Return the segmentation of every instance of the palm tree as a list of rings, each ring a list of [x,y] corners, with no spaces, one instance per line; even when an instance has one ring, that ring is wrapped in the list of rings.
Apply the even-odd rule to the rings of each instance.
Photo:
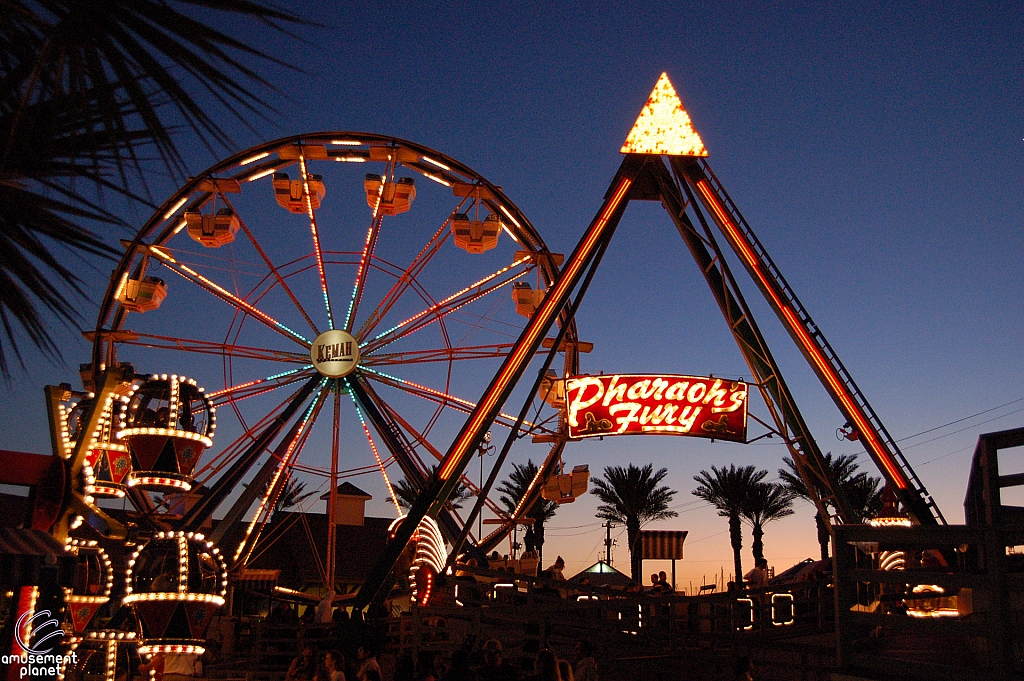
[[[711,466],[712,474],[702,470],[694,479],[699,485],[692,493],[715,507],[721,516],[729,519],[730,538],[734,556],[734,580],[739,584],[743,576],[741,556],[742,541],[741,518],[757,486],[767,475],[767,471],[758,471],[753,465],[737,468],[733,463],[728,468]]]
[[[520,501],[526,493],[538,470],[538,466],[529,458],[525,464],[514,464],[508,479],[502,482],[497,489],[500,496],[499,500],[510,514],[514,512]],[[545,523],[553,517],[559,505],[552,501],[540,498],[525,512],[524,516],[535,520],[532,526],[533,538],[537,546],[539,565],[543,569],[542,555],[544,540],[544,531]]]
[[[873,516],[881,507],[881,479],[869,476],[864,472],[858,472],[859,466],[856,461],[856,455],[838,455],[834,457],[831,453],[824,453],[824,460],[833,480],[841,489],[860,520]],[[782,482],[795,496],[813,502],[814,500],[799,474],[795,464],[790,457],[784,457],[783,461],[787,468],[777,471]],[[825,560],[829,558],[830,535],[826,523],[817,511],[815,515],[821,559]],[[822,487],[815,491],[819,498],[828,494]]]
[[[874,517],[881,511],[883,505],[882,498],[884,487],[881,477],[873,477],[864,472],[860,472],[856,475],[843,487],[846,497],[862,522]]]
[[[603,503],[597,510],[597,517],[615,523],[625,525],[631,560],[631,577],[639,585],[642,581],[642,554],[639,543],[640,530],[646,524],[652,521],[677,517],[678,513],[669,509],[669,505],[676,492],[666,486],[658,486],[667,474],[667,469],[663,468],[654,473],[652,463],[639,468],[632,463],[625,468],[617,466],[606,467],[602,479],[593,480],[592,494],[596,495]]]
[[[765,525],[781,518],[793,515],[792,507],[795,496],[789,488],[781,484],[761,482],[755,485],[742,513],[742,518],[751,525],[753,534],[752,553],[755,565],[764,558],[763,538]]]
[[[294,478],[289,478],[279,496],[268,521],[269,522],[277,512],[285,510],[296,506],[309,497],[316,493],[316,491],[309,492],[305,492],[306,481],[299,481]]]
[[[172,129],[187,129],[207,148],[228,147],[230,140],[218,121],[224,111],[236,119],[270,110],[257,90],[274,90],[247,62],[253,59],[277,62],[272,57],[197,18],[210,12],[243,17],[276,29],[299,18],[262,0],[179,0],[176,7],[162,0],[0,0],[0,191],[0,374],[9,377],[11,355],[22,361],[16,336],[21,336],[56,360],[59,344],[48,340],[48,315],[67,325],[77,321],[81,279],[59,259],[58,249],[83,258],[116,256],[109,239],[93,231],[93,226],[117,227],[124,236],[129,224],[103,206],[107,195],[152,209],[142,171],[152,161],[179,180],[187,174],[185,164],[172,137]],[[201,92],[209,102],[196,101]]]
[[[399,506],[405,509],[410,509],[413,505],[419,495],[419,490],[412,485],[405,477],[395,482],[392,486],[398,501]],[[472,496],[472,492],[469,491],[464,484],[460,483],[450,493],[446,507],[453,511],[462,508],[462,503]],[[431,467],[431,473],[428,477],[432,476],[436,469],[436,465]]]

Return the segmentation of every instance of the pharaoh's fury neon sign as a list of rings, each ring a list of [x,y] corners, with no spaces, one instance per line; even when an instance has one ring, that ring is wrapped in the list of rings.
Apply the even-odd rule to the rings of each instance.
[[[569,437],[573,439],[611,435],[634,434],[656,434],[683,435],[746,442],[746,430],[748,386],[744,382],[713,378],[666,375],[621,375],[575,376],[566,379],[566,397]]]

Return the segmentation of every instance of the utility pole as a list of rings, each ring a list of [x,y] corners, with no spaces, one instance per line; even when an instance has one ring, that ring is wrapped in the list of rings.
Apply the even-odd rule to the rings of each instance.
[[[605,541],[606,551],[606,562],[610,567],[611,563],[611,551],[612,541],[610,533],[612,526],[610,519],[603,525],[606,529],[606,537]]]

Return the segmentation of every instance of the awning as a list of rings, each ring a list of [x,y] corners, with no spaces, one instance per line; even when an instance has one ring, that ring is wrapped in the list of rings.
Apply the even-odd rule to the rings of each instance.
[[[62,544],[45,531],[19,528],[0,527],[0,555],[21,555],[67,557],[67,555]]]
[[[232,580],[235,585],[251,591],[266,595],[271,595],[281,574],[281,570],[275,569],[244,569],[238,574]]]

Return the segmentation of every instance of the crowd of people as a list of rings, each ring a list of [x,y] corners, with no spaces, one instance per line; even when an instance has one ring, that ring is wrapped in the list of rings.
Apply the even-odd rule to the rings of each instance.
[[[363,645],[358,648],[355,662],[350,662],[341,650],[329,649],[319,654],[312,644],[303,644],[299,654],[291,663],[285,677],[286,681],[382,681],[381,669],[376,657],[376,653],[370,645]]]
[[[531,673],[505,660],[502,643],[496,639],[489,639],[476,649],[459,648],[449,655],[441,655],[431,651],[421,650],[415,658],[408,654],[400,655],[395,661],[393,675],[386,681],[598,681],[598,672],[590,640],[581,640],[575,645],[570,659],[558,659],[551,649],[541,650],[537,655]],[[312,645],[305,644],[288,669],[285,681],[384,681],[374,649],[368,644],[358,647],[357,660],[350,662],[341,651],[332,649],[318,653]]]

